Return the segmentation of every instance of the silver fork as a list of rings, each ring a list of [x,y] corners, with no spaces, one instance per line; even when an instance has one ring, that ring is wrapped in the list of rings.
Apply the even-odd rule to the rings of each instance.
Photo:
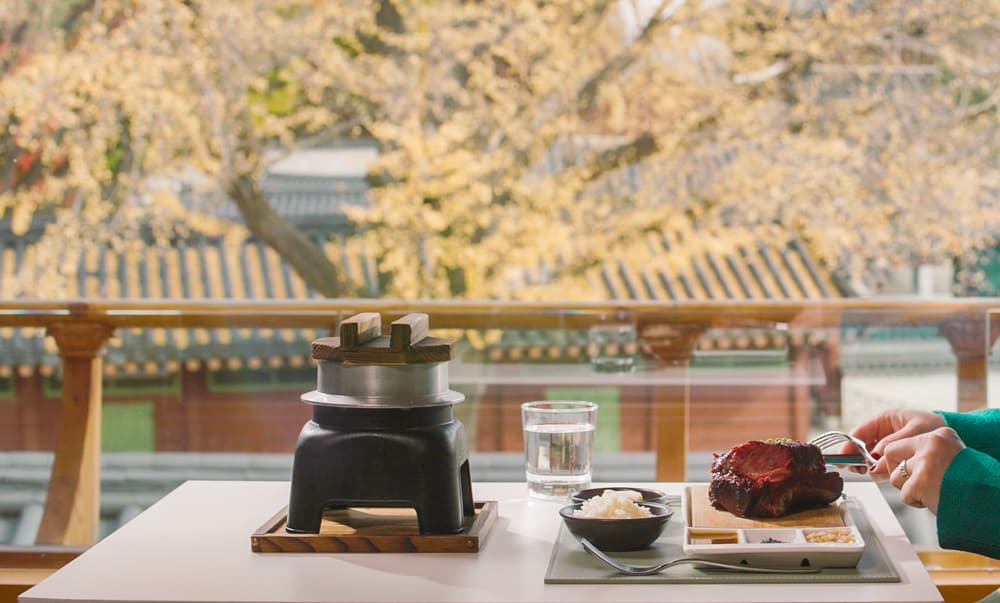
[[[860,439],[842,431],[828,431],[817,436],[808,441],[813,444],[822,449],[837,443],[850,442],[856,447],[867,462],[872,466],[876,465],[878,461],[868,450],[866,444]]]
[[[792,573],[796,574],[817,573],[822,569],[817,567],[795,568],[775,568],[723,563],[711,560],[690,557],[678,558],[652,566],[632,566],[619,562],[606,554],[585,538],[580,539],[583,548],[606,564],[623,573],[638,576],[654,574],[673,566],[681,564],[695,564],[718,568],[748,572],[761,573]]]

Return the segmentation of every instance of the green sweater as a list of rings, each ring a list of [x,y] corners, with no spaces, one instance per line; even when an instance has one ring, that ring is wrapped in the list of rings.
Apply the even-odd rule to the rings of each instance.
[[[937,528],[939,544],[943,548],[963,550],[1000,559],[1000,409],[989,408],[963,413],[938,411],[948,426],[955,430],[967,447],[957,454],[947,468],[943,478],[937,514]]]

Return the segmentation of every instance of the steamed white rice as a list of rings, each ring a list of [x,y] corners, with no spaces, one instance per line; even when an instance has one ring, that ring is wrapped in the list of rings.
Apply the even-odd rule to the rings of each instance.
[[[574,511],[574,516],[582,517],[615,519],[620,518],[631,518],[648,517],[652,515],[650,509],[634,504],[642,499],[642,494],[632,490],[606,490],[601,494],[583,502],[580,509]]]

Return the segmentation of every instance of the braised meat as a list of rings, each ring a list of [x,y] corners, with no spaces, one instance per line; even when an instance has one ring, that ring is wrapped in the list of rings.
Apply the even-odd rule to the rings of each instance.
[[[709,497],[712,505],[741,517],[780,517],[804,510],[824,506],[836,500],[843,492],[843,479],[836,471],[827,471],[820,449],[812,444],[787,440],[769,441],[754,440],[738,445],[723,455],[717,455],[712,464]]]

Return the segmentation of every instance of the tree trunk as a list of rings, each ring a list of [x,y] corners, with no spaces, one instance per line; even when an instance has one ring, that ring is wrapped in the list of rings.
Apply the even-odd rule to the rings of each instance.
[[[349,295],[348,287],[338,267],[332,263],[319,246],[271,208],[256,182],[248,176],[239,176],[231,185],[229,193],[239,209],[250,231],[270,246],[286,261],[290,264],[309,287],[326,297],[335,298]]]

